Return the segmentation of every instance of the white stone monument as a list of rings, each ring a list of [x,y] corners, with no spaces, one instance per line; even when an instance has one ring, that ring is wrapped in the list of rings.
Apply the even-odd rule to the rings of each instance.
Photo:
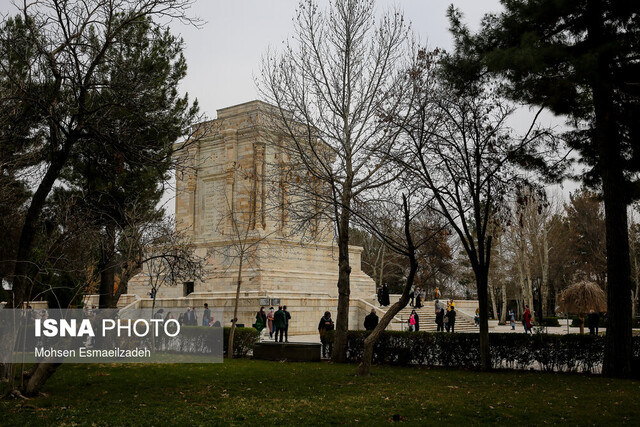
[[[199,254],[208,256],[209,260],[204,280],[175,287],[161,286],[157,296],[161,298],[186,296],[193,291],[197,294],[212,292],[230,294],[235,292],[238,269],[238,245],[250,246],[250,256],[243,261],[242,292],[255,291],[262,295],[276,294],[282,297],[313,293],[320,293],[337,298],[338,250],[333,241],[332,226],[325,220],[309,224],[305,233],[294,232],[288,208],[291,204],[283,164],[288,157],[283,148],[283,138],[275,136],[270,124],[277,115],[276,108],[259,100],[217,110],[217,119],[202,125],[202,131],[196,133],[197,142],[179,155],[183,164],[176,177],[176,227],[188,230]],[[375,283],[361,269],[361,247],[350,247],[351,297],[372,300],[375,294]],[[129,283],[129,292],[144,297],[148,294],[144,279],[137,277]]]

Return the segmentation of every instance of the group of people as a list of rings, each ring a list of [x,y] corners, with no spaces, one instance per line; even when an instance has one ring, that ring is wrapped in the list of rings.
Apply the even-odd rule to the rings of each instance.
[[[186,311],[178,315],[177,321],[182,326],[199,326],[197,325],[208,327],[221,327],[221,324],[219,320],[214,319],[214,316],[209,308],[208,303],[204,303],[203,312],[201,322],[198,324],[198,318],[195,307],[187,307]],[[173,312],[164,313],[164,309],[161,308],[154,313],[154,318],[166,321],[170,319],[175,319]]]
[[[410,306],[413,307],[420,309],[419,308],[423,307],[423,303],[425,299],[426,294],[425,290],[420,287],[416,287],[418,288],[413,289],[409,295],[410,299]]]
[[[524,328],[525,334],[529,333],[533,334],[533,316],[530,309],[528,305],[525,305],[525,310],[522,316],[522,323]],[[515,317],[515,313],[511,308],[508,313],[509,321],[511,328],[511,330],[515,330],[515,326],[516,322]]]
[[[273,339],[277,342],[283,342],[288,342],[288,331],[291,315],[287,310],[287,306],[279,306],[277,311],[275,311],[274,307],[270,307],[268,313],[265,313],[265,308],[262,306],[256,315],[256,321],[253,326],[261,333],[263,329],[268,328],[269,334],[269,338]]]
[[[454,333],[455,331],[455,325],[457,312],[455,310],[455,302],[451,299],[447,301],[446,308],[442,305],[439,299],[435,299],[434,303],[435,307],[435,315],[436,313],[435,321],[437,325],[437,332],[445,332],[443,331]]]

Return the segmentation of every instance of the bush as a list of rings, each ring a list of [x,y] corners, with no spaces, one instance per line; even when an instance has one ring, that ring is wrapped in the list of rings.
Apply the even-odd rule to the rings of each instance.
[[[254,343],[258,341],[259,337],[258,331],[254,328],[236,327],[234,334],[234,349],[233,353],[234,357],[246,357],[249,352],[253,350]],[[227,355],[230,327],[224,327],[224,337],[223,342],[224,354]]]
[[[603,359],[604,345],[604,337],[577,334],[563,335],[539,334],[531,336],[525,334],[503,333],[493,333],[489,335],[492,367],[497,368],[528,369],[534,367],[547,371],[586,372],[595,372],[599,370]],[[459,333],[453,334],[441,333],[386,331],[381,336],[374,348],[373,363],[401,365],[441,366],[452,367],[475,368],[480,367],[479,338],[478,333]],[[347,359],[352,362],[359,362],[363,354],[364,341],[369,332],[365,331],[348,331]],[[640,337],[634,337],[634,364],[636,359],[640,359]]]
[[[553,327],[557,327],[560,326],[559,319],[556,317],[546,317],[548,318],[543,318],[539,320],[539,326]]]

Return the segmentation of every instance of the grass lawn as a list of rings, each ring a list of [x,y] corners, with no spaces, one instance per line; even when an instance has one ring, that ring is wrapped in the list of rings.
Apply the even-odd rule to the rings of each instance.
[[[226,361],[222,364],[146,365],[62,365],[43,390],[48,396],[26,401],[0,400],[0,425],[249,425],[378,424],[391,421],[394,414],[400,415],[405,423],[423,425],[443,421],[451,425],[496,423],[538,425],[546,423],[601,425],[614,422],[632,424],[640,424],[640,381],[614,380],[594,376],[532,372],[505,372],[485,373],[455,370],[396,367],[374,367],[374,374],[367,378],[354,377],[355,366],[320,363],[284,363],[248,360]]]

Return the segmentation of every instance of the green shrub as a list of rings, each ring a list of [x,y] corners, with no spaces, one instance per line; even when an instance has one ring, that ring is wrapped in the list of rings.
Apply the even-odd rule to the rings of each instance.
[[[544,370],[574,372],[595,372],[599,370],[603,359],[604,345],[604,337],[572,334],[568,335],[537,334],[532,336],[524,334],[504,333],[493,333],[489,335],[492,367],[497,368],[526,369],[534,367]],[[381,336],[374,348],[373,363],[401,365],[443,366],[452,367],[475,368],[480,367],[479,338],[478,333],[457,333],[453,334],[441,333],[386,331]],[[359,362],[363,354],[364,341],[369,332],[365,331],[348,331],[347,357],[350,362]],[[634,337],[634,364],[638,366],[636,360],[640,361],[640,337]]]
[[[559,319],[560,318],[554,317],[546,317],[548,318],[543,318],[539,320],[539,326],[553,327],[557,327],[560,326]]]
[[[259,340],[259,333],[255,328],[237,327],[234,333],[234,352],[233,350],[234,357],[246,357],[249,352],[253,350],[253,345]],[[224,327],[224,337],[223,341],[224,354],[227,355],[230,327]]]

